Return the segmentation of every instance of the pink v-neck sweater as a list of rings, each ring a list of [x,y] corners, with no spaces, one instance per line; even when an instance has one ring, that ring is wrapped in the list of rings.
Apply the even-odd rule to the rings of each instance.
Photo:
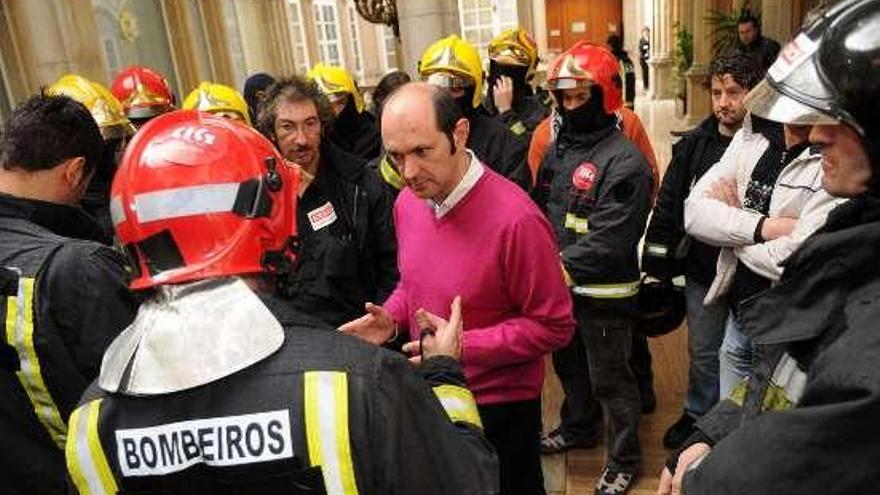
[[[515,185],[487,168],[478,182],[446,215],[438,219],[430,206],[406,188],[400,193],[394,212],[398,242],[398,262],[401,278],[397,288],[384,305],[399,325],[408,325],[412,339],[419,338],[419,329],[413,318],[416,309],[423,308],[445,318],[449,318],[450,304],[456,295],[462,295],[464,335],[462,360],[469,385],[479,404],[491,404],[533,399],[540,395],[544,376],[544,355],[569,343],[574,329],[571,298],[562,276],[559,257],[550,225],[528,196]]]

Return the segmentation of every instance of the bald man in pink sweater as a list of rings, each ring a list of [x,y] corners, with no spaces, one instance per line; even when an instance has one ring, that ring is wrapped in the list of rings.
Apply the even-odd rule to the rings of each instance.
[[[551,226],[527,195],[514,184],[481,164],[465,146],[469,124],[446,91],[421,83],[409,83],[391,96],[383,108],[382,134],[389,161],[396,166],[408,186],[400,193],[393,212],[397,230],[400,283],[383,306],[367,304],[367,314],[340,329],[379,344],[394,336],[396,328],[408,328],[413,341],[404,346],[404,351],[418,354],[421,333],[430,334],[433,318],[445,318],[454,296],[461,295],[463,308],[462,362],[488,438],[500,456],[502,494],[544,493],[539,450],[541,419],[540,397],[544,375],[544,356],[568,343],[573,334],[572,302],[563,278]],[[421,343],[428,347],[432,339],[424,338]]]

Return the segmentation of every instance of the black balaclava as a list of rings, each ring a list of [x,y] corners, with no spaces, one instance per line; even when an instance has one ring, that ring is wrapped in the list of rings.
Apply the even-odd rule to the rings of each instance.
[[[256,123],[259,103],[258,98],[258,94],[265,91],[271,85],[276,81],[271,75],[264,73],[256,73],[247,78],[243,88],[243,96],[248,106],[248,110],[252,122]]]
[[[524,98],[533,93],[532,89],[527,80],[528,71],[528,67],[516,66],[500,64],[492,60],[490,62],[489,73],[487,81],[488,86],[487,95],[487,105],[494,113],[495,109],[494,104],[494,86],[501,76],[505,76],[510,77],[514,85],[514,90],[512,106],[514,108],[520,106]]]
[[[473,106],[473,100],[475,92],[475,86],[470,86],[465,88],[464,94],[460,97],[454,99],[456,103],[463,112],[465,118],[470,119],[475,112],[475,108]]]
[[[561,91],[555,91],[555,97],[559,103],[557,110],[561,116],[562,124],[559,133],[572,136],[585,135],[616,125],[618,117],[614,114],[607,114],[604,109],[602,88],[593,84],[590,88],[590,96],[587,102],[572,110],[567,110],[561,105],[562,99]]]
[[[334,135],[341,137],[349,137],[357,128],[359,120],[359,113],[358,113],[352,96],[348,94],[346,104],[338,116],[336,116],[334,124]]]

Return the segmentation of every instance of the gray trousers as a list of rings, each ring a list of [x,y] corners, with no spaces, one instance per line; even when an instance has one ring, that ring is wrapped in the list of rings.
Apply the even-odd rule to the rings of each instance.
[[[570,344],[553,355],[554,368],[561,381],[565,397],[561,411],[562,429],[566,434],[580,437],[594,435],[598,419],[604,414],[606,421],[606,441],[609,467],[631,471],[637,469],[641,461],[641,451],[638,428],[641,412],[638,386],[630,362],[635,321],[630,317],[597,307],[586,298],[574,296],[575,315],[577,323],[576,335]]]

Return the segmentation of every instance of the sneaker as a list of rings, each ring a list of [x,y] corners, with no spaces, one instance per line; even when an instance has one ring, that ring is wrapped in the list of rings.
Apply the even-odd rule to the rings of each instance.
[[[601,476],[596,485],[595,491],[595,495],[622,495],[627,492],[635,477],[635,473],[626,471],[618,471],[606,466]]]
[[[596,435],[581,437],[575,437],[561,429],[560,427],[542,436],[541,441],[540,450],[542,454],[553,454],[565,452],[572,449],[590,449],[598,446],[598,440]]]
[[[688,439],[695,431],[695,424],[696,420],[685,411],[680,418],[665,432],[663,439],[663,444],[666,449],[676,449],[680,447],[684,441]]]

